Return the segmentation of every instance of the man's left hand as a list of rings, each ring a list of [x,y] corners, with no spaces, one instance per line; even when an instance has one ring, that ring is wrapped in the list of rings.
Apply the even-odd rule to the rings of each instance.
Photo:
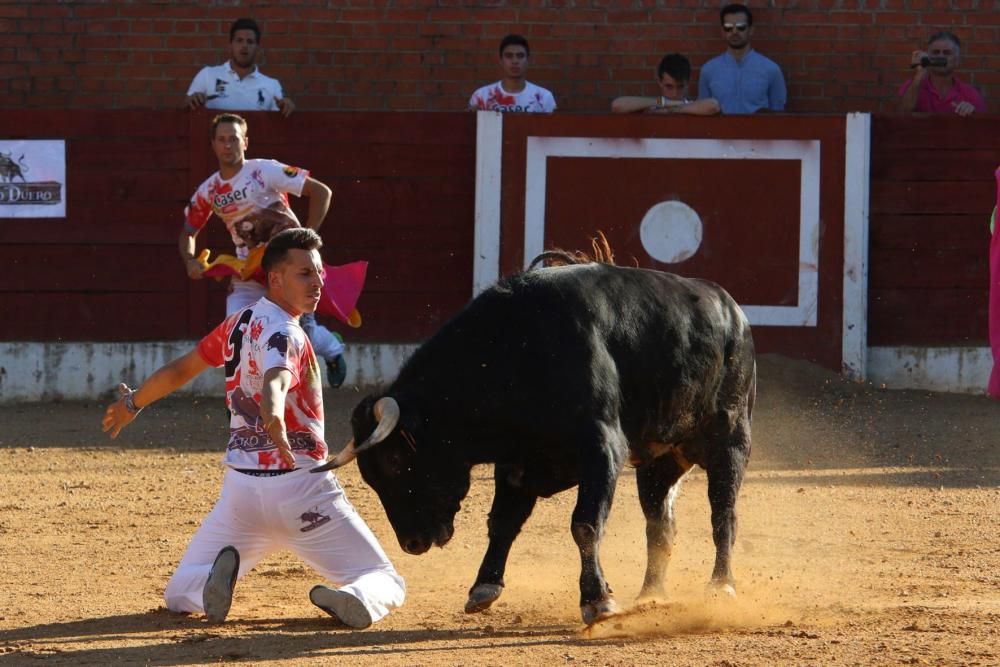
[[[294,111],[295,107],[294,103],[288,98],[280,98],[274,97],[275,101],[278,108],[282,115],[287,118]]]
[[[117,437],[121,430],[135,419],[137,412],[133,412],[128,409],[125,404],[125,397],[133,392],[128,386],[123,383],[118,388],[120,397],[118,400],[107,407],[105,415],[102,420],[102,431],[106,433],[110,431],[110,436],[113,440]]]

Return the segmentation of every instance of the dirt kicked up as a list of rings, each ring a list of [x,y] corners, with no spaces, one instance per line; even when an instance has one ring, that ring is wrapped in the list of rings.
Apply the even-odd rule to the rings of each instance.
[[[631,470],[623,473],[602,551],[603,567],[625,613],[589,628],[580,626],[577,593],[579,558],[568,529],[575,491],[541,501],[512,550],[503,596],[488,612],[468,616],[461,611],[486,545],[485,521],[492,495],[491,468],[477,468],[450,544],[418,558],[401,552],[376,496],[361,480],[354,465],[337,472],[354,504],[373,528],[408,584],[407,604],[367,631],[347,631],[309,603],[306,594],[319,577],[287,553],[270,557],[238,584],[230,617],[224,625],[164,611],[161,593],[189,538],[217,496],[222,477],[218,464],[227,431],[220,399],[174,399],[152,406],[112,445],[99,430],[104,401],[0,407],[0,580],[0,664],[195,664],[220,662],[303,665],[716,665],[1000,665],[1000,405],[982,397],[888,390],[847,382],[805,363],[764,356],[760,361],[759,401],[754,418],[754,450],[738,507],[740,519],[734,562],[738,596],[734,601],[705,598],[713,558],[704,473],[690,474],[675,505],[680,526],[668,575],[668,600],[634,606],[645,566],[645,530]],[[327,395],[328,436],[335,447],[347,440],[346,416],[361,394],[345,389]]]

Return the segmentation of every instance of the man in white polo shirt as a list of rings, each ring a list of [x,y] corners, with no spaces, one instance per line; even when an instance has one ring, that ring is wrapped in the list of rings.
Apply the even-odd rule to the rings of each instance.
[[[192,110],[203,107],[229,111],[279,111],[286,117],[290,115],[295,107],[291,100],[284,96],[280,82],[261,73],[255,64],[260,42],[260,30],[256,22],[249,18],[239,18],[230,27],[230,59],[221,65],[204,67],[195,77],[187,91],[186,104]]]

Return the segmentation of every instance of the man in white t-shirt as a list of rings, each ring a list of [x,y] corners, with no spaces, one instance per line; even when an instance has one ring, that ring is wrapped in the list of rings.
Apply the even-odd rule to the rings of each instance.
[[[499,49],[499,61],[504,77],[496,83],[481,87],[472,94],[468,104],[468,110],[481,110],[507,112],[550,113],[556,110],[556,103],[551,92],[528,81],[526,77],[530,56],[530,49],[527,41],[522,35],[510,34],[502,39]]]
[[[255,63],[259,50],[260,30],[254,19],[242,18],[235,21],[230,28],[230,59],[221,65],[204,67],[195,77],[188,89],[185,104],[192,110],[202,108],[235,111],[280,111],[287,118],[296,106],[283,93],[280,82],[261,73]]]
[[[246,120],[235,114],[220,114],[212,120],[212,145],[220,169],[201,184],[185,209],[185,222],[179,237],[179,251],[190,279],[202,279],[203,268],[196,256],[196,237],[214,213],[225,224],[233,240],[237,258],[246,259],[252,250],[269,242],[272,236],[285,229],[299,226],[299,221],[289,206],[288,194],[307,197],[310,202],[305,226],[316,231],[324,221],[330,204],[331,192],[328,186],[312,178],[307,170],[267,159],[247,159],[248,137]],[[330,385],[337,388],[344,380],[346,365],[343,358],[344,346],[339,337],[316,322],[311,312],[302,318],[302,326],[306,330],[317,353],[326,360]],[[255,280],[240,280],[234,276],[226,302],[226,312],[229,316],[256,301],[265,293],[264,285]]]
[[[119,400],[107,407],[101,426],[113,439],[149,404],[173,392],[210,367],[225,367],[227,403],[231,409],[230,438],[222,461],[226,469],[219,499],[195,534],[163,594],[167,609],[177,612],[204,612],[210,622],[221,623],[229,613],[235,584],[265,556],[287,547],[336,586],[316,585],[309,591],[310,602],[351,628],[366,628],[403,603],[406,586],[369,528],[350,503],[333,473],[311,474],[310,469],[327,458],[320,372],[313,349],[298,321],[302,315],[316,311],[323,284],[323,266],[318,252],[323,242],[313,230],[294,227],[276,235],[267,246],[262,261],[268,284],[265,296],[228,317],[188,353],[158,369],[135,390],[121,383]]]

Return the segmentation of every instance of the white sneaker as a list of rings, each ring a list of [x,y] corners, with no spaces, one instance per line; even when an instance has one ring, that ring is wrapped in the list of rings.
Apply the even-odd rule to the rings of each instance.
[[[203,606],[207,619],[213,623],[220,623],[224,621],[231,607],[233,592],[239,571],[240,555],[234,546],[225,546],[217,555],[203,590]]]
[[[362,629],[369,627],[372,623],[371,615],[360,599],[346,592],[321,585],[317,585],[312,588],[309,594],[310,600],[313,604],[351,628]]]

